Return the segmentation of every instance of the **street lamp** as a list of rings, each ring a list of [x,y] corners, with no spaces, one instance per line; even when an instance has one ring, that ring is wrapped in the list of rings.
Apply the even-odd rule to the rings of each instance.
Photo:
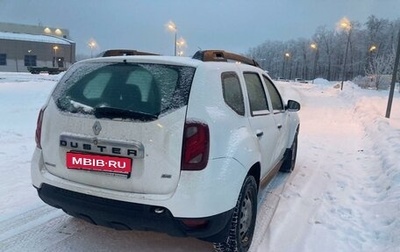
[[[369,48],[369,52],[371,52],[371,53],[376,50],[377,50],[377,47],[374,45],[373,45]]]
[[[176,45],[178,49],[178,53],[177,51],[178,56],[183,56],[184,52],[184,47],[188,46],[187,45],[185,39],[182,37],[181,37],[177,40]]]
[[[90,46],[91,52],[91,59],[93,56],[93,50],[96,46],[96,42],[93,40],[91,40],[88,44],[89,48]]]
[[[315,43],[311,43],[310,47],[315,50],[317,49],[317,44]]]
[[[375,45],[371,45],[369,49],[368,50],[368,56],[367,60],[368,66],[372,72],[373,75],[378,74],[375,71],[374,59],[373,55],[374,57],[374,53],[377,49],[377,46]]]
[[[56,65],[57,55],[57,50],[59,49],[58,46],[55,46],[53,47],[54,53],[53,67],[57,66]]]
[[[352,31],[352,27],[351,22],[345,17],[340,20],[339,25],[340,29],[345,30],[343,31],[347,32],[347,40],[345,52],[343,67],[342,72],[341,90],[343,90],[343,85],[345,77],[345,72],[347,60],[348,50],[350,42],[351,33]]]
[[[171,21],[169,21],[166,25],[167,29],[172,32],[174,32],[174,54],[176,57],[177,53],[177,27],[175,23]]]
[[[284,55],[284,60],[282,70],[282,77],[286,79],[285,69],[286,67],[286,63],[288,59],[289,61],[290,55],[290,53],[286,52]]]
[[[63,35],[62,34],[62,31],[61,30],[57,28],[55,31],[55,34],[59,36]]]
[[[318,49],[318,45],[317,44],[313,42],[310,46],[312,50],[315,50],[314,60],[313,71],[313,81],[316,77],[316,71],[317,65],[318,51],[319,53]]]
[[[51,29],[48,27],[47,26],[44,30],[44,33],[47,34],[51,34]]]

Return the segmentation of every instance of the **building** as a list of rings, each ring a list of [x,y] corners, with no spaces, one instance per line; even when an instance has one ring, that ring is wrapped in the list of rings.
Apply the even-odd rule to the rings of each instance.
[[[67,68],[75,62],[75,51],[76,45],[69,37],[69,31],[66,29],[38,26],[4,23],[0,23],[0,72],[26,72],[30,66]]]

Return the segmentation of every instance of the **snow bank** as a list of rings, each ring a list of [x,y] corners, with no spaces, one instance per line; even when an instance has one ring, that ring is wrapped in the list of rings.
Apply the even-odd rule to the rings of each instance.
[[[317,78],[313,80],[313,84],[327,86],[331,85],[331,84],[328,80],[321,78]]]

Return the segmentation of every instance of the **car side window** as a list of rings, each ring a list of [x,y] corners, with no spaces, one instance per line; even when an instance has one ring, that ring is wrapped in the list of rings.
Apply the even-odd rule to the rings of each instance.
[[[238,114],[243,116],[245,113],[243,95],[239,79],[236,73],[234,72],[225,72],[221,74],[222,87],[223,91],[223,97],[226,104]]]
[[[272,105],[274,112],[276,112],[284,110],[282,99],[276,87],[267,77],[263,76],[264,81],[267,87],[271,100]]]
[[[259,115],[264,115],[269,113],[269,109],[267,99],[264,88],[262,82],[258,73],[246,72],[245,71],[244,76],[244,77],[246,84],[250,105],[251,114],[254,116]]]

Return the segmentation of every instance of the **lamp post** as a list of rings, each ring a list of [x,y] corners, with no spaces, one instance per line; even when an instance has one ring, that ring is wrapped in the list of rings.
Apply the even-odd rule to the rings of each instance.
[[[318,49],[318,45],[315,43],[311,43],[311,45],[310,46],[312,50],[315,50],[314,60],[313,69],[313,81],[316,77],[316,73],[317,63],[318,53],[319,53]]]
[[[371,45],[369,49],[368,50],[367,67],[370,68],[370,69],[374,75],[376,74],[375,69],[374,61],[373,60],[373,55],[376,50],[377,50],[377,46],[375,45]]]
[[[390,118],[391,111],[393,99],[394,92],[396,79],[397,79],[398,72],[400,59],[400,31],[399,29],[398,38],[398,42],[395,59],[394,66],[391,83],[389,94],[385,118]]]
[[[286,63],[287,61],[290,57],[290,53],[286,52],[284,55],[284,58],[282,70],[282,77],[286,79]]]
[[[346,18],[342,18],[340,22],[340,28],[345,31],[347,32],[347,40],[345,52],[343,67],[342,72],[341,90],[343,90],[343,86],[346,70],[345,72],[346,67],[348,51],[352,29],[352,26],[350,21]]]
[[[57,50],[59,49],[58,46],[55,46],[53,47],[54,53],[53,67],[57,66],[56,65],[57,57]]]
[[[88,45],[90,47],[91,53],[91,58],[93,58],[93,50],[96,46],[96,42],[93,40],[89,42]]]
[[[177,27],[175,23],[171,21],[169,21],[166,25],[167,29],[172,32],[174,32],[174,56],[178,55],[177,54]]]
[[[291,54],[287,52],[286,54],[285,52],[285,59],[288,60],[286,61],[291,63],[288,65],[289,69],[289,73],[288,80],[290,80],[292,76],[292,62],[290,61],[291,55]]]
[[[177,52],[178,57],[179,56],[183,56],[184,52],[183,48],[186,46],[186,42],[184,38],[182,37],[181,37],[177,40],[176,45],[178,49]]]

